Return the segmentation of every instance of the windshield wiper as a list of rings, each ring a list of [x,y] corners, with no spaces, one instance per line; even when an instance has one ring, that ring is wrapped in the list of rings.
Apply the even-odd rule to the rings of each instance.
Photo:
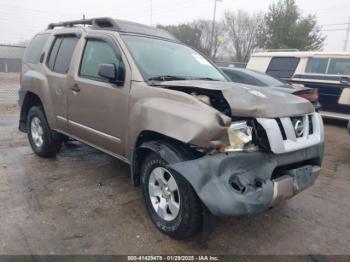
[[[221,81],[218,79],[216,79],[208,77],[198,77],[196,78],[191,78],[191,80],[199,80],[214,81]]]
[[[179,76],[167,75],[161,75],[157,76],[154,76],[147,79],[147,81],[169,81],[184,80],[188,80],[188,78]]]

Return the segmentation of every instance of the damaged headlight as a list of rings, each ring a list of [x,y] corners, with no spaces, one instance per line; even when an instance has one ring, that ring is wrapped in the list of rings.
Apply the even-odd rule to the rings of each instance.
[[[237,122],[233,122],[228,129],[228,137],[229,145],[225,147],[222,151],[226,152],[239,151],[257,151],[258,147],[253,143],[253,129],[252,127],[248,125],[246,121],[241,121]]]

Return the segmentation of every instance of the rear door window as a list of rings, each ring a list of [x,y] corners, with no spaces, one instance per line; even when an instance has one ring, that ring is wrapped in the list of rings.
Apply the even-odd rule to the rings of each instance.
[[[299,63],[300,59],[295,57],[273,57],[266,72],[268,74],[275,76],[279,78],[291,78],[293,75]]]
[[[40,34],[38,35],[37,35],[33,38],[25,52],[23,59],[24,62],[36,64],[39,63],[42,52],[45,45],[48,39],[49,35],[50,34]]]
[[[52,70],[54,69],[55,61],[57,54],[58,51],[62,41],[62,38],[56,38],[52,47],[51,50],[50,56],[48,62],[48,67]]]
[[[73,36],[58,36],[60,37],[56,37],[51,49],[50,55],[48,59],[48,67],[53,71],[58,73],[65,74],[68,72],[71,61],[72,56],[76,45],[79,39],[77,37]]]

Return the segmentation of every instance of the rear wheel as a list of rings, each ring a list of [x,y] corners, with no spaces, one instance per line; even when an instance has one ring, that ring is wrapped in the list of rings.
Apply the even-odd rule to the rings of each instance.
[[[200,201],[191,186],[182,176],[167,168],[167,162],[155,153],[151,153],[146,158],[143,164],[142,170],[143,190],[146,207],[148,211],[152,221],[160,231],[175,239],[183,239],[188,238],[194,235],[200,230],[202,222],[202,213]]]
[[[62,142],[58,135],[54,135],[53,131],[49,127],[48,123],[45,116],[43,108],[38,106],[34,106],[29,110],[27,120],[27,133],[30,144],[34,152],[38,155],[46,158],[55,156],[61,148]]]

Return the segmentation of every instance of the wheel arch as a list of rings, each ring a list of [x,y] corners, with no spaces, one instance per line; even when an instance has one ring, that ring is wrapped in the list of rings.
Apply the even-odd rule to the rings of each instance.
[[[142,164],[145,158],[149,153],[153,152],[159,154],[163,159],[169,163],[174,163],[197,158],[201,156],[201,153],[192,148],[187,144],[175,139],[153,131],[142,131],[138,137],[135,147],[132,154],[131,165],[131,171],[132,181],[133,185],[138,186],[141,184],[141,170]]]
[[[21,108],[20,115],[19,126],[19,130],[26,133],[27,131],[27,126],[26,121],[30,108],[34,106],[39,106],[43,107],[43,104],[41,98],[36,94],[32,92],[28,91],[27,91],[24,96]]]

